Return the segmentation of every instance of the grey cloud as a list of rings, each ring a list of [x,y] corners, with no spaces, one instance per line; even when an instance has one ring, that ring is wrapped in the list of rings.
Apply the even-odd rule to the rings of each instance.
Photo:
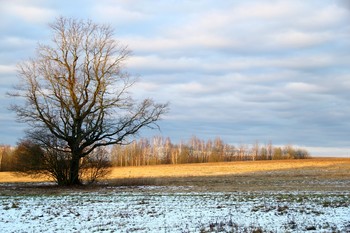
[[[350,10],[350,1],[348,0],[337,0],[338,4],[343,7],[349,10]]]
[[[253,143],[256,139],[262,142],[270,140],[277,144],[293,143],[313,147],[328,146],[349,147],[349,125],[346,120],[350,114],[349,104],[350,94],[350,61],[348,53],[350,46],[349,33],[349,3],[339,0],[336,5],[332,0],[262,1],[180,1],[175,4],[169,4],[162,1],[150,1],[146,4],[137,4],[133,1],[105,1],[67,1],[26,3],[36,9],[48,9],[46,18],[35,23],[19,20],[13,25],[13,19],[20,19],[18,15],[7,15],[8,19],[1,22],[0,48],[3,53],[0,56],[0,83],[4,89],[14,80],[15,74],[4,70],[15,65],[21,58],[29,57],[35,48],[35,41],[47,41],[49,35],[45,26],[47,19],[62,15],[87,18],[104,23],[109,23],[116,28],[116,36],[121,42],[130,46],[134,54],[127,64],[130,73],[141,76],[133,91],[136,99],[151,97],[160,102],[171,101],[171,111],[160,124],[164,135],[179,140],[188,138],[195,134],[201,138],[211,138],[221,135],[225,141],[235,144],[240,143]]]

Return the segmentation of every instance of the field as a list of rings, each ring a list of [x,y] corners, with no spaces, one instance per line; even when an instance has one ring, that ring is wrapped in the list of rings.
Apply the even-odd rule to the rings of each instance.
[[[350,232],[350,159],[340,158],[317,158],[305,160],[262,161],[154,166],[114,168],[108,178],[99,185],[72,189],[60,188],[45,180],[19,177],[9,173],[0,173],[0,222],[3,232],[169,232],[300,232],[304,231],[317,232]]]

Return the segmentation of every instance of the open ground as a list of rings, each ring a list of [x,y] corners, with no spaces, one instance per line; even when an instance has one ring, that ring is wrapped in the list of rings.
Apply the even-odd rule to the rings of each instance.
[[[109,176],[98,185],[71,189],[57,187],[43,178],[30,179],[17,176],[10,173],[0,173],[0,222],[5,232],[67,232],[99,232],[103,231],[118,232],[296,232],[300,231],[321,232],[350,232],[350,158],[315,158],[306,160],[259,161],[177,165],[165,165],[141,167],[125,167],[113,168]]]

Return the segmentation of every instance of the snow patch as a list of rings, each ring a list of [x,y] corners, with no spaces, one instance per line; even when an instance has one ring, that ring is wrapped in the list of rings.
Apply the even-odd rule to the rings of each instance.
[[[148,188],[140,187],[133,190],[120,188],[110,188],[103,191],[89,192],[74,192],[62,195],[0,196],[0,220],[2,232],[99,232],[103,231],[116,232],[205,232],[245,231],[259,230],[275,232],[296,231],[324,232],[337,231],[350,232],[350,193],[330,192],[243,192],[221,193],[181,192],[176,189],[166,192],[158,187]]]

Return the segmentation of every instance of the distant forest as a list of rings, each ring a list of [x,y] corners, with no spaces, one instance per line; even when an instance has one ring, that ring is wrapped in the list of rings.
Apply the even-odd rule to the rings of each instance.
[[[170,138],[166,138],[157,136],[150,139],[143,138],[135,141],[127,145],[116,145],[108,149],[100,150],[96,153],[103,153],[103,158],[107,159],[111,166],[142,166],[164,164],[206,163],[211,162],[251,161],[260,160],[302,159],[310,158],[309,152],[304,149],[296,148],[291,145],[282,146],[273,146],[271,142],[265,144],[261,144],[257,142],[251,145],[243,144],[236,146],[225,143],[219,136],[213,140],[202,140],[194,136],[188,142],[172,143]],[[16,171],[19,163],[22,167],[24,161],[31,164],[36,163],[40,164],[39,156],[42,152],[37,145],[32,145],[24,143],[26,148],[26,153],[23,153],[23,144],[16,147],[4,146],[0,146],[0,171]],[[22,158],[24,154],[28,158]]]
[[[172,143],[170,138],[155,137],[150,140],[146,139],[141,139],[128,145],[118,145],[113,147],[111,151],[111,159],[113,166],[139,166],[163,164],[175,164],[196,163],[219,162],[241,161],[295,159],[305,159],[310,157],[309,153],[304,149],[296,148],[291,145],[287,145],[282,147],[278,146],[273,146],[271,142],[264,144],[260,144],[256,142],[252,145],[243,144],[236,146],[225,143],[220,137],[214,139],[205,141],[194,136],[187,142],[183,142],[176,144]]]

